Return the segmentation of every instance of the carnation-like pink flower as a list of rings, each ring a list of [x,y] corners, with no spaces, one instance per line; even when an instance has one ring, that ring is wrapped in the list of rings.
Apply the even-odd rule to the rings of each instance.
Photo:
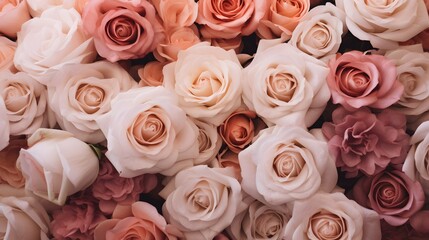
[[[393,62],[384,56],[378,55],[368,55],[362,52],[356,51],[353,51],[342,54],[337,54],[336,58],[332,59],[329,63],[330,72],[327,77],[327,82],[332,94],[332,99],[335,104],[339,103],[348,109],[356,109],[365,106],[381,109],[387,108],[399,100],[404,90],[403,86],[396,78],[396,68]]]
[[[409,148],[409,141],[410,137],[405,133],[406,125],[406,119],[403,114],[390,110],[385,110],[378,114],[374,114],[367,108],[362,108],[352,112],[347,111],[344,107],[340,107],[335,109],[332,115],[332,122],[325,122],[322,127],[323,133],[328,140],[329,148],[331,152],[336,160],[336,166],[346,173],[346,177],[356,177],[360,171],[367,175],[373,175],[378,173],[385,169],[389,163],[396,164],[403,163]]]
[[[139,195],[142,193],[146,193],[154,189],[157,184],[157,176],[150,174],[145,174],[132,178],[128,178],[120,177],[119,174],[109,161],[103,161],[97,178],[91,188],[93,196],[99,200],[99,206],[101,211],[106,214],[112,214],[117,204],[125,205],[129,205],[139,200]]]

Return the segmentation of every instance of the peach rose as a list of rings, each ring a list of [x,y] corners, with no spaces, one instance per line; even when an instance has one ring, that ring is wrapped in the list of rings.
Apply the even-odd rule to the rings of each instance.
[[[124,92],[132,88],[136,87],[137,83],[132,78],[119,64],[111,63],[107,61],[98,61],[90,64],[70,64],[63,67],[52,75],[51,83],[48,88],[49,104],[56,116],[57,121],[62,129],[70,132],[83,141],[91,143],[98,143],[104,141],[105,137],[96,122],[97,118],[107,113],[111,110],[111,100],[115,98],[120,92]]]
[[[292,33],[299,22],[308,12],[310,8],[310,0],[267,0],[266,3],[269,8],[263,18],[260,22],[257,29],[257,33],[261,38],[268,39],[278,38],[280,37],[284,40],[290,39]]]
[[[1,33],[11,38],[16,38],[18,32],[20,31],[22,24],[29,20],[31,17],[28,8],[26,0],[0,0],[0,33]]]
[[[201,33],[204,38],[223,38],[228,39],[237,37],[238,35],[242,35],[246,36],[252,34],[256,29],[260,20],[264,16],[266,9],[265,1],[261,0],[232,0],[228,1],[220,0],[200,0],[198,3],[198,15],[196,22],[202,25]]]
[[[167,0],[153,0],[151,1],[157,10],[159,15],[162,20],[163,24],[166,29],[178,28],[187,27],[191,26],[195,21],[198,15],[198,4],[193,0],[173,0],[175,1]]]
[[[212,46],[220,47],[228,51],[229,50],[234,50],[237,54],[241,53],[242,50],[244,46],[242,40],[242,36],[237,36],[237,37],[229,39],[217,38],[213,38],[207,39],[205,40],[210,42]]]
[[[157,45],[164,37],[163,28],[156,16],[156,11],[153,5],[146,0],[136,0],[132,1],[114,0],[109,1],[99,0],[94,0],[88,2],[82,15],[83,27],[88,34],[94,37],[95,46],[99,55],[112,62],[120,60],[142,58],[155,49]]]
[[[166,38],[162,41],[157,46],[154,52],[154,55],[157,60],[161,62],[169,62],[176,61],[179,51],[184,50],[200,42],[198,30],[194,24],[192,27],[184,27],[172,29],[166,31]]]
[[[336,6],[344,10],[347,18],[346,23],[350,32],[360,40],[369,41],[373,47],[384,49],[392,49],[398,46],[398,42],[406,41],[418,34],[420,32],[429,27],[429,16],[424,1],[420,0],[416,1],[403,0],[385,1],[372,1],[350,0],[336,0]]]
[[[14,65],[13,60],[17,44],[6,37],[0,36],[0,72],[2,71],[6,71],[8,70],[12,72],[16,72],[16,69]]]
[[[39,128],[28,140],[29,149],[21,149],[17,162],[17,166],[22,172],[26,180],[25,188],[37,196],[59,205],[64,205],[68,196],[85,189],[91,185],[97,177],[99,166],[97,157],[91,148],[85,143],[73,137],[73,135],[67,132],[58,130]]]
[[[81,14],[82,14],[84,9],[86,5],[89,1],[90,0],[74,0],[74,8]]]
[[[121,177],[133,177],[147,173],[159,173],[167,175],[173,175],[184,167],[192,166],[192,158],[198,155],[198,146],[197,141],[198,133],[198,129],[179,106],[177,100],[171,92],[162,87],[144,87],[142,88],[132,89],[126,92],[119,94],[111,103],[111,111],[101,116],[96,120],[107,139],[107,146],[108,150],[105,154],[115,167]]]
[[[163,69],[163,67],[167,64],[162,62],[154,61],[153,61],[146,64],[142,67],[137,70],[138,75],[140,79],[139,84],[139,86],[143,87],[146,86],[154,86],[152,87],[161,86],[163,83],[163,79],[164,77],[162,73]]]
[[[218,152],[222,145],[222,140],[218,133],[216,128],[214,125],[200,121],[194,119],[194,123],[198,128],[199,132],[198,139],[199,153],[194,159],[194,165],[198,165],[207,163],[208,161],[213,159]]]
[[[94,232],[94,239],[97,240],[137,239],[138,240],[150,239],[157,240],[176,240],[181,234],[173,226],[168,225],[163,216],[158,213],[156,208],[145,202],[136,202],[131,205],[118,205],[113,213],[112,218],[99,223]]]
[[[8,112],[5,105],[4,101],[2,97],[0,97],[0,126],[2,126],[0,129],[0,151],[6,147],[9,143],[10,128],[9,123],[8,116]]]
[[[26,135],[31,134],[41,127],[48,127],[49,123],[48,119],[47,92],[45,87],[24,72],[19,72],[14,74],[10,72],[0,72],[0,95],[4,100],[7,111],[10,127],[10,135]]]
[[[15,188],[20,188],[24,187],[25,180],[20,170],[16,166],[16,162],[18,158],[21,148],[26,148],[27,146],[26,140],[21,138],[13,138],[7,147],[0,151],[0,184],[5,183],[10,185]]]

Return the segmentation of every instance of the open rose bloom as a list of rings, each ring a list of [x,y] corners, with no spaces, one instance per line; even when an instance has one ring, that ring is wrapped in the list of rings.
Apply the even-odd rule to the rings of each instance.
[[[25,240],[43,239],[118,240],[352,240],[429,239],[429,42],[429,0],[0,0],[0,239]]]

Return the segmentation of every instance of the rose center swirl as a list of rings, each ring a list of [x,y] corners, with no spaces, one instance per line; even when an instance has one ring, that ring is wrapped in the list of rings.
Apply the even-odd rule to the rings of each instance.
[[[299,148],[293,144],[285,145],[283,152],[282,152],[276,156],[273,162],[273,166],[274,170],[278,177],[285,178],[291,180],[297,177],[301,172],[305,165],[305,161],[303,157],[296,148]]]
[[[106,26],[107,34],[110,40],[114,42],[119,45],[127,45],[136,42],[142,31],[141,27],[132,19],[128,17],[121,16],[111,20],[107,22]]]
[[[105,92],[103,89],[97,86],[93,86],[88,84],[81,84],[78,88],[76,92],[75,98],[76,98],[80,106],[86,113],[91,114],[97,112],[100,108],[101,103],[104,102]]]
[[[308,232],[307,234],[310,239],[333,240],[338,239],[342,239],[347,232],[347,226],[345,220],[341,217],[337,215],[326,210],[322,210],[315,214],[310,218],[309,223]]]
[[[267,80],[267,94],[271,97],[285,102],[289,102],[293,97],[298,85],[296,78],[292,75],[288,73],[274,73],[276,74],[270,76]]]
[[[147,146],[154,145],[161,143],[164,137],[167,133],[167,131],[162,120],[155,111],[149,111],[144,112],[140,113],[135,119],[133,123],[128,129],[128,136],[133,139],[139,144],[143,146]]]
[[[24,113],[27,106],[28,106],[31,96],[31,90],[25,85],[17,82],[13,82],[8,85],[3,91],[3,96],[7,110],[11,113],[20,115]]]

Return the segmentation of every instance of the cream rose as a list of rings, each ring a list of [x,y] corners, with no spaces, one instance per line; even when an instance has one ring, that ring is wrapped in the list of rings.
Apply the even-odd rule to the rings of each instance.
[[[219,151],[222,145],[222,138],[218,135],[217,129],[214,125],[203,122],[202,121],[194,120],[194,124],[195,123],[199,130],[198,140],[199,152],[198,156],[194,160],[194,165],[204,164],[213,159]]]
[[[177,62],[170,63],[163,68],[164,80],[164,86],[176,94],[179,99],[179,104],[189,116],[213,124],[217,126],[241,105],[241,76],[242,68],[236,54],[232,51],[226,51],[221,48],[209,46],[208,42],[204,42],[193,46],[179,53]]]
[[[151,0],[162,20],[163,24],[166,29],[185,27],[191,26],[195,21],[198,15],[198,3],[193,0],[173,0],[175,1],[167,0]]]
[[[132,78],[120,65],[104,61],[99,61],[91,64],[72,64],[64,66],[53,75],[51,83],[48,88],[49,100],[50,106],[55,113],[57,121],[62,129],[70,132],[83,141],[93,143],[98,143],[106,139],[95,120],[110,111],[111,107],[111,100],[120,93],[137,86],[137,84]]]
[[[185,239],[212,239],[224,229],[231,224],[236,215],[245,209],[245,205],[242,201],[242,196],[240,184],[234,177],[233,170],[229,168],[210,168],[205,165],[201,165],[186,169],[180,172],[175,176],[159,194],[166,200],[163,206],[163,214],[169,223],[175,226],[184,233]]]
[[[345,23],[345,13],[340,9],[330,3],[326,3],[326,5],[317,6],[309,11],[301,20],[293,32],[289,43],[306,53],[317,58],[329,57],[337,53],[342,41],[342,36],[346,33],[347,29]]]
[[[80,1],[78,0],[42,0],[44,1],[38,0],[26,0],[26,1],[28,5],[31,16],[36,17],[40,17],[44,11],[45,11],[51,8],[57,7],[66,8],[70,8],[74,7],[75,1]]]
[[[18,70],[26,72],[43,84],[48,84],[46,77],[50,70],[57,70],[66,64],[73,63],[85,63],[92,62],[95,58],[96,54],[92,38],[84,34],[81,24],[81,18],[79,13],[74,8],[66,9],[59,7],[47,9],[40,17],[34,18],[26,22],[18,34],[18,45],[15,52],[14,63]]]
[[[16,69],[14,65],[13,60],[17,44],[6,37],[0,36],[0,72],[8,70],[12,72],[16,72]]]
[[[91,185],[98,175],[99,165],[97,157],[91,148],[85,143],[73,137],[73,135],[67,132],[58,130],[39,128],[28,140],[29,149],[21,149],[17,162],[17,167],[21,170],[26,181],[25,188],[37,196],[59,205],[64,205],[68,196],[85,189]]]
[[[326,77],[329,71],[325,63],[310,56],[300,51],[296,48],[288,44],[280,44],[264,49],[268,41],[262,41],[259,45],[258,50],[252,62],[244,69],[242,78],[243,92],[243,100],[250,110],[255,111],[268,125],[279,124],[283,125],[288,124],[310,126],[317,120],[323,111],[330,97],[330,92],[326,82]]]
[[[198,133],[198,129],[192,121],[187,117],[185,113],[178,105],[177,99],[167,90],[163,87],[144,87],[142,88],[132,89],[126,92],[119,94],[111,103],[111,111],[101,116],[96,120],[107,139],[108,147],[107,156],[119,173],[121,177],[133,177],[147,173],[161,173],[167,175],[173,175],[184,167],[192,166],[192,158],[198,155],[198,145],[197,141]]]
[[[242,187],[244,191],[259,201],[272,205],[279,205],[301,199],[307,199],[318,191],[322,191],[329,192],[333,190],[337,181],[337,173],[334,160],[330,156],[328,152],[328,146],[325,140],[319,139],[320,133],[315,133],[316,137],[302,128],[292,126],[277,126],[262,130],[254,143],[239,153],[239,160],[241,169],[242,181]]]
[[[380,1],[372,0],[368,1],[356,0],[336,0],[336,5],[345,11],[346,17],[346,23],[350,32],[360,40],[370,41],[372,46],[376,48],[387,49],[392,49],[398,46],[398,42],[403,42],[408,40],[416,35],[425,29],[429,27],[429,19],[427,10],[425,4],[422,0],[416,0],[412,1],[406,0],[398,0]]]
[[[157,60],[163,62],[167,62],[176,61],[179,51],[184,50],[200,42],[198,30],[194,24],[192,27],[185,27],[167,30],[165,39],[158,44],[154,52],[154,55]]]
[[[27,135],[31,134],[41,127],[48,127],[49,125],[48,117],[47,92],[45,86],[41,84],[24,72],[19,72],[14,74],[10,72],[0,72],[0,95],[4,100],[7,111],[7,118],[9,119],[10,135]]]
[[[26,0],[0,0],[0,32],[7,36],[12,38],[16,38],[17,31],[18,33],[21,27],[24,22],[28,21],[31,17],[29,13]]]
[[[0,126],[2,126],[0,129],[0,151],[4,149],[4,148],[8,146],[9,142],[10,128],[9,123],[7,110],[3,99],[4,98],[0,97]]]
[[[284,239],[288,240],[297,239],[307,240],[314,239],[342,239],[359,240],[364,239],[381,240],[381,232],[379,216],[375,211],[367,209],[361,206],[354,201],[348,199],[343,193],[319,193],[307,199],[300,201],[296,201],[293,208],[292,217],[289,221],[285,231]]]

